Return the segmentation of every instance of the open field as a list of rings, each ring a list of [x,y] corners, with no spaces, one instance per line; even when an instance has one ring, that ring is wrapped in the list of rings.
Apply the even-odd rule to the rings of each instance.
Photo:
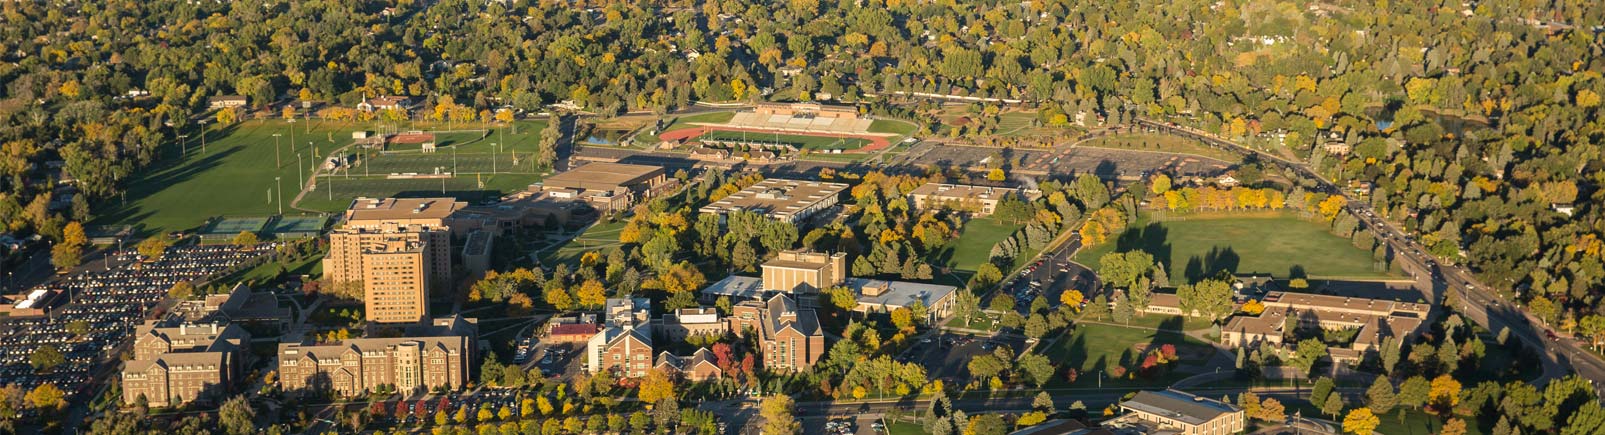
[[[1144,350],[1167,344],[1175,345],[1181,360],[1171,366],[1203,364],[1217,351],[1211,345],[1180,333],[1096,324],[1081,323],[1074,326],[1074,331],[1063,337],[1041,352],[1060,365],[1060,369],[1074,367],[1080,374],[1075,384],[1070,384],[1063,377],[1055,377],[1049,387],[1097,387],[1100,373],[1104,375],[1103,386],[1167,385],[1190,374],[1171,371],[1151,378],[1138,377],[1127,379],[1108,378],[1110,370],[1118,365],[1134,371],[1140,363]]]
[[[196,228],[212,216],[267,215],[279,213],[280,187],[283,201],[290,202],[299,188],[298,178],[311,176],[313,167],[320,162],[313,155],[323,156],[351,142],[350,133],[356,130],[381,131],[380,122],[303,121],[289,124],[280,120],[255,120],[227,126],[208,125],[206,150],[200,150],[200,132],[192,133],[184,146],[168,145],[162,154],[164,160],[137,174],[127,184],[127,195],[100,205],[104,210],[93,223],[97,225],[133,225],[142,233]],[[493,124],[471,126],[490,130],[485,140],[471,141],[483,133],[442,133],[445,151],[460,145],[459,154],[491,153],[489,142],[503,140],[507,150],[500,157],[510,162],[513,148],[522,155],[537,148],[543,121],[519,121],[516,131],[498,132]],[[439,193],[439,180],[425,186],[412,179],[402,183],[362,183],[342,187],[337,180],[335,199],[329,200],[322,190],[307,196],[312,209],[331,211],[343,208],[355,194],[384,197],[430,188]],[[538,177],[530,173],[517,181],[487,182],[487,186],[514,186],[521,188]],[[419,121],[399,129],[428,130],[446,125]],[[407,152],[393,152],[395,162],[408,161]],[[452,181],[469,185],[476,184],[472,178]],[[178,157],[180,148],[188,148],[188,154]],[[297,170],[297,152],[304,168]],[[294,211],[285,203],[284,212]],[[282,148],[276,150],[276,140]]]
[[[1102,137],[1083,142],[1079,146],[1098,148],[1187,154],[1197,155],[1228,162],[1234,162],[1240,160],[1240,156],[1230,152],[1207,146],[1198,141],[1171,135],[1143,133],[1135,133]]]
[[[711,112],[677,117],[673,116],[666,116],[662,119],[669,120],[657,133],[661,133],[687,127],[694,123],[727,123],[735,116],[735,111],[726,111],[722,112]],[[635,138],[637,143],[656,144],[660,140],[657,135],[652,133],[651,129],[644,129]]]
[[[951,243],[951,248],[940,253],[937,264],[943,264],[954,269],[972,272],[983,263],[989,260],[992,246],[1012,234],[1023,226],[991,217],[973,218],[964,224],[958,239]]]
[[[895,133],[903,136],[907,136],[913,133],[917,126],[909,122],[892,119],[876,119],[869,125],[868,132],[875,133]]]
[[[1305,220],[1290,212],[1229,212],[1196,214],[1179,219],[1156,222],[1145,214],[1114,241],[1087,248],[1077,254],[1076,261],[1095,267],[1106,253],[1142,250],[1154,255],[1155,260],[1165,265],[1172,283],[1190,282],[1223,270],[1239,273],[1268,273],[1278,277],[1306,275],[1316,277],[1377,278],[1396,276],[1392,273],[1373,270],[1371,253],[1354,247],[1348,240],[1331,235],[1323,226]]]

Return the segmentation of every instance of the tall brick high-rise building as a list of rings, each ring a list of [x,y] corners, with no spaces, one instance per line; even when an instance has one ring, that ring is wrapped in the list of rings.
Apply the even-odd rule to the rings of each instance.
[[[429,319],[428,304],[429,291],[449,285],[451,278],[451,234],[447,219],[467,204],[450,198],[386,199],[358,198],[344,214],[341,227],[329,233],[330,251],[323,261],[323,271],[332,286],[361,286],[367,320],[377,323],[420,323]]]

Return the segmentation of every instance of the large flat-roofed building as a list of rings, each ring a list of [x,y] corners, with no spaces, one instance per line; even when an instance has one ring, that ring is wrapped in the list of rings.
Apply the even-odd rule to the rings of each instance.
[[[843,284],[855,292],[858,303],[854,310],[866,313],[887,313],[900,308],[911,308],[918,304],[927,307],[926,323],[934,324],[951,313],[957,294],[958,287],[946,285],[859,278],[849,278]]]
[[[343,225],[329,234],[329,252],[323,261],[323,272],[332,285],[360,285],[363,291],[367,320],[378,323],[420,323],[429,319],[428,293],[444,286],[451,281],[451,232],[447,224],[453,214],[465,207],[466,203],[449,198],[383,199],[357,198],[343,215]]]
[[[658,336],[670,342],[682,342],[692,336],[720,336],[728,332],[728,326],[714,307],[699,307],[697,308],[682,308],[666,314],[655,323],[654,330]]]
[[[123,383],[122,403],[130,405],[136,404],[142,396],[150,406],[176,406],[195,401],[221,398],[242,375],[245,365],[245,348],[251,339],[248,332],[235,325],[206,324],[202,325],[182,324],[176,327],[163,327],[149,321],[136,330],[133,359],[124,364],[122,373]]]
[[[846,253],[815,252],[803,250],[787,250],[779,252],[775,258],[767,261],[761,265],[764,287],[771,290],[808,295],[817,294],[819,290],[829,287],[839,285],[846,279],[847,271]]]
[[[1018,194],[1020,198],[1028,198],[1036,193],[1014,188],[938,183],[927,183],[910,192],[909,197],[917,209],[945,208],[968,212],[975,216],[986,216],[994,213],[998,204],[1007,197]]]
[[[596,373],[606,370],[613,371],[618,376],[628,378],[644,377],[654,364],[653,342],[650,315],[650,300],[643,298],[627,299],[608,299],[603,312],[604,322],[602,329],[590,339],[587,345],[587,368],[589,372]]]
[[[1264,344],[1281,346],[1292,331],[1285,331],[1290,323],[1298,327],[1325,330],[1356,329],[1353,342],[1347,347],[1334,346],[1330,349],[1332,358],[1339,361],[1358,361],[1364,358],[1365,353],[1379,348],[1388,337],[1399,337],[1398,345],[1403,345],[1403,340],[1423,328],[1431,307],[1425,304],[1352,297],[1272,291],[1266,294],[1262,301],[1266,311],[1257,316],[1234,316],[1222,330],[1222,342],[1229,346]]]
[[[1240,433],[1245,427],[1245,414],[1242,409],[1227,403],[1175,390],[1140,391],[1132,398],[1120,403],[1120,407],[1126,414],[1116,419],[1116,422],[1133,422],[1152,428],[1152,433],[1174,433],[1180,435],[1224,435]]]
[[[766,300],[748,300],[736,304],[730,317],[730,328],[740,336],[753,333],[758,344],[765,368],[776,371],[802,371],[817,363],[823,356],[825,349],[825,340],[816,312],[812,309],[800,309],[796,302],[784,294],[777,294]]]
[[[477,362],[474,356],[474,347],[477,341],[477,323],[475,319],[453,316],[435,319],[430,326],[409,332],[409,336],[392,338],[359,338],[331,344],[309,345],[294,343],[281,343],[278,350],[279,381],[285,390],[329,390],[344,396],[353,396],[385,386],[390,386],[403,393],[437,389],[458,389],[469,383],[471,366]]]
[[[624,211],[638,200],[653,196],[672,186],[663,167],[603,162],[594,162],[548,177],[538,184],[540,190],[552,197],[585,201],[597,209],[606,212]]]
[[[848,184],[828,182],[781,179],[766,179],[701,208],[702,213],[726,214],[737,211],[744,210],[762,214],[772,219],[793,223],[799,223],[819,212],[836,205],[842,192],[848,188]]]

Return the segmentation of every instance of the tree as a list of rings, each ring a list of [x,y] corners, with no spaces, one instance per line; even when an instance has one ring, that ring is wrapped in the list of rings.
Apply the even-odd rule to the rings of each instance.
[[[1094,299],[1092,303],[1085,308],[1083,316],[1094,318],[1096,320],[1102,320],[1102,317],[1109,312],[1108,298],[1104,295],[1100,293]]]
[[[180,300],[187,300],[194,296],[195,290],[194,286],[188,281],[179,281],[170,287],[167,293],[169,298]]]
[[[1051,412],[1056,411],[1056,407],[1052,398],[1045,390],[1033,397],[1032,408],[1041,411],[1046,411]]]
[[[1078,290],[1070,289],[1072,290],[1067,290],[1061,293],[1060,302],[1066,306],[1073,308],[1071,309],[1079,310],[1080,305],[1084,299],[1083,293]]]
[[[1325,377],[1321,377],[1316,379],[1315,383],[1311,389],[1312,404],[1319,406],[1325,403],[1322,401],[1329,396],[1335,389],[1335,384],[1332,379]]]
[[[645,403],[656,403],[662,400],[675,398],[674,386],[673,382],[664,371],[655,369],[649,371],[647,375],[642,381],[638,389],[638,396],[641,401]]]
[[[33,408],[44,410],[52,410],[59,411],[66,408],[67,403],[65,397],[65,392],[53,384],[49,383],[43,383],[33,389],[26,394],[25,399]]]
[[[764,399],[760,405],[760,415],[763,420],[762,433],[775,435],[796,434],[800,432],[800,425],[792,415],[794,403],[793,399],[783,394],[775,394]]]
[[[1315,365],[1321,360],[1328,356],[1328,349],[1324,342],[1313,338],[1300,341],[1289,363],[1300,370],[1300,373],[1308,375]]]
[[[1371,409],[1365,407],[1361,407],[1352,410],[1346,415],[1342,423],[1343,429],[1345,432],[1357,435],[1371,435],[1376,428],[1380,423],[1379,418],[1373,413]]]
[[[29,357],[29,365],[37,372],[47,372],[67,362],[64,356],[55,346],[49,345],[41,345],[36,347]]]
[[[1398,399],[1398,404],[1409,407],[1418,409],[1426,403],[1429,397],[1430,385],[1426,379],[1418,375],[1407,379],[1399,388]]]
[[[1439,431],[1439,435],[1465,435],[1468,430],[1468,425],[1465,420],[1458,418],[1454,418],[1444,423],[1444,424]],[[1600,426],[1591,426],[1589,430],[1595,431],[1599,430]]]
[[[593,279],[588,279],[583,282],[575,292],[575,296],[580,306],[593,309],[602,307],[606,302],[606,291],[601,282]]]
[[[143,240],[136,246],[136,251],[148,261],[152,261],[160,258],[165,252],[171,243],[165,235],[159,234]]]
[[[981,415],[970,420],[970,429],[965,432],[971,435],[1004,435],[1006,425],[1001,416],[995,413],[989,413]]]
[[[1462,386],[1460,382],[1449,375],[1445,374],[1437,377],[1432,380],[1429,387],[1428,403],[1441,412],[1446,415],[1452,411],[1455,405],[1459,403]]]
[[[83,252],[82,246],[65,243],[61,243],[51,247],[51,262],[56,268],[64,270],[71,269],[81,264]]]
[[[1183,285],[1177,288],[1177,295],[1180,307],[1184,314],[1197,316],[1213,320],[1218,320],[1233,312],[1232,287],[1224,281],[1216,280],[1205,280],[1192,285]]]
[[[1046,356],[1034,353],[1029,353],[1019,357],[1017,364],[1020,370],[1026,374],[1033,384],[1040,388],[1042,386],[1052,378],[1055,370],[1053,365]]]
[[[62,238],[62,243],[81,247],[88,244],[88,239],[82,224],[77,221],[73,221],[68,223],[63,229]]]
[[[1151,190],[1154,194],[1163,194],[1169,191],[1172,183],[1170,178],[1166,174],[1160,173],[1152,177],[1150,186]]]
[[[254,232],[248,231],[242,231],[232,239],[232,244],[242,247],[249,247],[257,245],[259,242],[259,237]]]
[[[1397,399],[1394,387],[1387,377],[1379,374],[1367,391],[1367,407],[1379,414],[1385,414],[1391,410],[1397,403]]]
[[[1286,419],[1285,407],[1277,399],[1268,397],[1263,400],[1260,407],[1260,415],[1256,417],[1263,421],[1272,422],[1280,422]]]
[[[1007,177],[1003,169],[999,168],[992,168],[987,174],[986,178],[990,181],[998,182],[1005,181]]]
[[[1323,413],[1333,418],[1335,418],[1343,411],[1344,405],[1341,395],[1338,393],[1334,392],[1327,395],[1327,397],[1322,408]]]
[[[1127,302],[1125,297],[1115,298],[1111,311],[1113,320],[1123,324],[1129,324],[1135,313],[1133,307]]]
[[[231,435],[248,435],[256,433],[254,419],[256,414],[254,409],[244,396],[234,396],[224,403],[219,412],[218,417],[219,425],[224,429],[224,433]]]

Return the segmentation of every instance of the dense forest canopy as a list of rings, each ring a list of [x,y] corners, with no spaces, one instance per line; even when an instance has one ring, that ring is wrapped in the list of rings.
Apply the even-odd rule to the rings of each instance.
[[[1601,256],[1600,167],[1603,9],[1590,1],[1296,2],[1225,0],[1028,1],[792,0],[781,2],[703,1],[415,1],[341,0],[222,2],[109,0],[93,2],[22,1],[0,3],[0,145],[0,221],[7,231],[57,236],[67,220],[88,220],[92,203],[120,193],[122,180],[161,159],[163,148],[205,114],[208,96],[246,95],[255,109],[301,98],[349,106],[368,96],[420,96],[426,104],[533,110],[566,100],[597,114],[671,110],[699,100],[798,100],[826,94],[843,101],[884,105],[888,92],[911,91],[1017,99],[1050,113],[1096,113],[1117,121],[1137,116],[1174,120],[1237,138],[1282,131],[1289,155],[1307,159],[1333,179],[1375,182],[1377,208],[1419,231],[1436,255],[1468,261],[1495,285],[1522,288],[1540,317],[1563,322],[1593,314],[1605,272]],[[68,210],[47,208],[53,184],[43,162],[61,159],[82,194]],[[1319,146],[1330,139],[1354,145],[1347,156],[1327,156]],[[1561,202],[1579,204],[1573,217],[1550,211]]]

